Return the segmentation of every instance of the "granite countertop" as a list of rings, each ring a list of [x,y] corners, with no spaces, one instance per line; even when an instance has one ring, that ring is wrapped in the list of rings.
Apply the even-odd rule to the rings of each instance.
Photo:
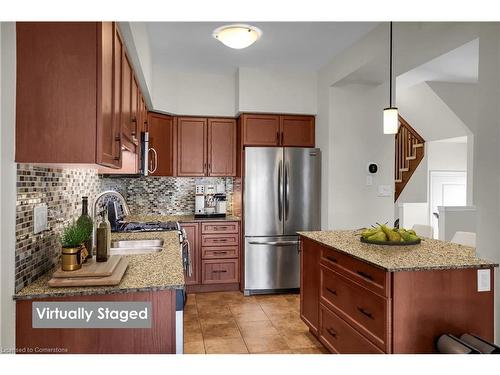
[[[400,271],[410,271],[440,269],[478,268],[497,267],[498,264],[478,258],[475,254],[475,248],[447,242],[423,238],[421,244],[410,246],[388,246],[367,244],[360,242],[360,231],[338,230],[340,231],[320,231],[298,232],[301,236],[306,237],[371,264],[391,272]]]
[[[129,263],[128,267],[120,283],[115,286],[70,287],[56,288],[49,287],[47,283],[55,269],[50,271],[14,295],[14,299],[28,299],[52,297],[122,293],[132,292],[183,288],[185,283],[183,270],[181,253],[179,249],[179,238],[177,230],[168,232],[115,233],[112,233],[112,240],[143,239],[164,239],[163,250],[157,253],[125,256]]]
[[[194,215],[164,215],[156,214],[144,215],[138,214],[140,215],[130,215],[126,217],[126,221],[147,222],[156,221],[165,222],[169,221],[188,222],[211,221],[241,221],[240,217],[229,215],[225,217],[221,218],[209,218],[195,219]]]

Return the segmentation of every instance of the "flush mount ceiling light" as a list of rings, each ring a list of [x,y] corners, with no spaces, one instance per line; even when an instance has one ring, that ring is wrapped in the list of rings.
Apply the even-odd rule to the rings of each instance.
[[[242,49],[248,47],[258,40],[262,36],[262,31],[256,27],[250,25],[242,24],[234,24],[222,26],[214,30],[213,37],[218,40],[225,45],[231,48],[236,49]]]
[[[397,134],[399,126],[398,112],[398,108],[394,106],[392,101],[394,88],[393,85],[393,40],[392,33],[393,24],[394,23],[390,22],[390,28],[389,37],[390,47],[389,60],[390,58],[389,67],[389,107],[385,108],[383,112],[383,122],[384,134]]]

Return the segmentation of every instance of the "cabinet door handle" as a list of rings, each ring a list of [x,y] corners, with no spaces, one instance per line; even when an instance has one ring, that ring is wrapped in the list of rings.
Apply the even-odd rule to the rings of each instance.
[[[330,256],[326,256],[326,259],[334,263],[338,263],[338,260],[337,259]]]
[[[337,336],[337,335],[336,331],[331,328],[327,328],[326,330],[332,337],[336,338]]]
[[[337,293],[335,289],[333,289],[326,287],[326,290],[332,294],[336,296],[337,296]]]
[[[212,171],[211,167],[211,163],[208,163],[208,173],[210,174]]]
[[[214,251],[213,254],[227,254],[227,251]]]
[[[227,242],[227,239],[214,239],[213,242],[218,242],[216,243],[221,242]]]
[[[215,230],[223,230],[227,229],[227,226],[217,226],[212,228]]]
[[[212,273],[225,273],[228,271],[226,270],[213,270]]]
[[[362,271],[357,271],[357,274],[371,281],[373,281],[373,277],[370,275]]]
[[[284,134],[285,133],[281,132],[281,145],[283,145],[284,141]]]
[[[277,130],[276,137],[277,144],[279,144],[280,140],[280,132],[278,131]]]
[[[365,309],[361,307],[357,307],[358,311],[367,317],[371,319],[374,319],[373,314],[369,312],[365,310]]]

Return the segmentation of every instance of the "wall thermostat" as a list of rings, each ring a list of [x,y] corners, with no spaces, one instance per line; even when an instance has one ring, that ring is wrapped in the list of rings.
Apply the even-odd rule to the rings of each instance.
[[[368,162],[368,172],[373,174],[377,173],[378,169],[378,165],[375,163],[370,162],[369,164]]]

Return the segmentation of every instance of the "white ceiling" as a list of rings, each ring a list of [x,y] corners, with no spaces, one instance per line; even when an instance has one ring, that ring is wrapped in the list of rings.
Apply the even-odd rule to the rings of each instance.
[[[331,61],[334,56],[372,30],[378,24],[373,22],[246,22],[260,28],[263,32],[261,39],[251,46],[242,50],[237,50],[226,47],[211,36],[214,29],[229,22],[152,22],[146,24],[150,41],[153,64],[160,64],[176,70],[187,71],[222,72],[234,72],[239,66],[254,67],[277,67],[281,69],[310,70],[316,70]]]
[[[479,49],[479,39],[475,39],[420,66],[404,74],[397,77],[397,88],[404,88],[426,81],[456,82],[465,83],[477,83],[478,77]]]

